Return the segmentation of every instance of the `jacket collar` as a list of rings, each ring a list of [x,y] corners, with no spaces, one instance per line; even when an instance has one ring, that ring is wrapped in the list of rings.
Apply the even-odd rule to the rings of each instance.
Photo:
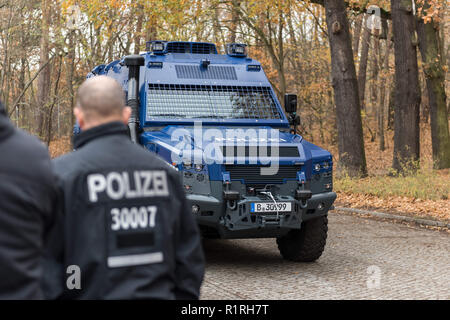
[[[10,121],[8,117],[1,113],[0,114],[0,142],[7,138],[12,134],[14,133],[14,127]]]
[[[73,137],[73,145],[76,150],[91,141],[104,136],[109,135],[128,135],[128,129],[126,125],[120,122],[110,122],[105,124],[94,127],[85,131],[83,131],[79,134]]]

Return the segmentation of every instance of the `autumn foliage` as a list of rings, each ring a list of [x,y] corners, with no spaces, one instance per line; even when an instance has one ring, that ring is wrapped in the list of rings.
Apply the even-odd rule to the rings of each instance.
[[[337,155],[338,130],[336,124],[336,109],[331,78],[331,61],[329,38],[323,1],[317,0],[56,0],[0,0],[0,97],[16,125],[41,137],[43,141],[50,143],[53,155],[68,152],[73,124],[72,112],[76,91],[88,72],[96,66],[145,50],[145,41],[154,40],[206,41],[216,43],[222,53],[225,44],[236,41],[248,44],[250,55],[261,62],[274,89],[280,98],[286,93],[299,94],[299,111],[302,121],[300,132],[307,140],[330,149]],[[361,65],[366,63],[367,69],[363,76],[366,82],[363,92],[365,102],[361,114],[369,176],[386,175],[389,171],[375,172],[373,164],[382,155],[383,166],[387,169],[392,165],[392,142],[395,110],[394,99],[394,54],[390,20],[391,0],[346,0],[347,16],[350,25],[357,75]],[[441,53],[439,64],[445,74],[445,92],[450,93],[448,69],[450,32],[449,7],[446,0],[417,0],[411,10],[417,12],[417,18],[434,25],[439,36]],[[422,130],[430,130],[430,106],[422,60],[419,58],[419,78],[421,94],[420,118]],[[383,17],[388,16],[382,23],[383,30],[372,30],[367,9],[372,6],[379,7]],[[431,151],[427,154],[421,154],[422,167],[428,167]],[[46,86],[43,104],[39,99],[43,89],[39,84],[39,77]],[[422,142],[421,150],[427,150],[432,141]],[[362,52],[366,45],[368,52],[365,62]],[[48,48],[48,54],[42,56],[42,48]],[[40,77],[42,72],[48,72],[49,77]]]

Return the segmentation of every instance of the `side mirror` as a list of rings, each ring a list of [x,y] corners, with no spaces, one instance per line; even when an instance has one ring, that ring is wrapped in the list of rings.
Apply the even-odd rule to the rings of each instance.
[[[285,109],[287,113],[293,113],[297,112],[297,95],[293,94],[286,94],[285,97]]]

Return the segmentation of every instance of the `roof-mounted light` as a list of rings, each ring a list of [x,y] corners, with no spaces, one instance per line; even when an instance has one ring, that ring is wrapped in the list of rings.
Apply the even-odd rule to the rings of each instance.
[[[166,50],[166,43],[163,41],[151,41],[147,43],[147,50],[155,54],[164,54]]]
[[[247,55],[247,45],[245,44],[236,43],[232,43],[227,45],[227,54],[232,57],[246,57]]]

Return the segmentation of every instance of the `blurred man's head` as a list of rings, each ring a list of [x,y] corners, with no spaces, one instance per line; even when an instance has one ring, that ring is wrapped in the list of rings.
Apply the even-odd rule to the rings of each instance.
[[[110,122],[118,121],[127,123],[131,113],[131,109],[125,106],[125,95],[123,89],[117,81],[109,77],[103,76],[98,76],[89,79],[82,84],[79,89],[77,103],[74,112],[76,118],[81,129],[85,130]]]

